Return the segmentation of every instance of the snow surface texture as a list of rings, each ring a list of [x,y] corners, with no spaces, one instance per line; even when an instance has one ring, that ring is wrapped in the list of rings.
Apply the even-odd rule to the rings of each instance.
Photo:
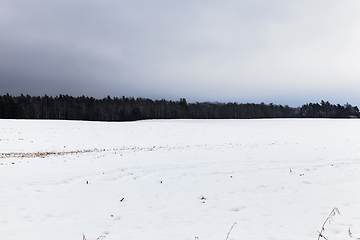
[[[326,224],[324,234],[330,239],[350,239],[348,232],[350,228],[354,238],[360,237],[360,147],[359,143],[360,120],[290,120],[280,119],[275,120],[158,120],[118,123],[61,121],[0,120],[0,240],[50,239],[55,240],[81,240],[83,232],[88,240],[94,240],[102,234],[108,240],[154,239],[225,240],[232,224],[236,223],[230,234],[229,239],[239,240],[244,239],[316,239],[324,221],[334,207],[340,209],[341,215],[336,215],[330,225]]]

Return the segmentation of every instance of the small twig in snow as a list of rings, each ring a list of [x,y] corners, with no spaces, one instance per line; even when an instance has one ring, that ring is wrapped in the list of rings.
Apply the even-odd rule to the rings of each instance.
[[[235,221],[234,223],[231,227],[227,235],[226,240],[228,240],[228,238],[233,228],[237,223]]]

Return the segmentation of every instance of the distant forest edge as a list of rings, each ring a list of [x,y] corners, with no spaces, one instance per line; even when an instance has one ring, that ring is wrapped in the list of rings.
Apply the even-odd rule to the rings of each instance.
[[[231,103],[205,102],[187,103],[186,99],[182,97],[179,101],[153,100],[146,98],[123,97],[119,98],[109,96],[102,99],[97,99],[85,96],[75,97],[64,95],[53,97],[46,95],[42,97],[38,96],[34,97],[29,95],[13,96],[7,94],[0,97],[0,118],[5,119],[52,119],[75,120],[104,121],[129,121],[149,119],[247,119],[270,118],[351,118],[359,117],[359,110],[357,106],[354,107],[349,104],[341,105],[339,104],[335,105],[328,102],[312,103],[305,104],[300,107],[292,107],[279,105],[262,103],[258,104],[252,103]]]

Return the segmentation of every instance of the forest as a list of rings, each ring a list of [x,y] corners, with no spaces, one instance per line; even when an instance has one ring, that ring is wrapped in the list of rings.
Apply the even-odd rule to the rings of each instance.
[[[0,118],[5,119],[51,119],[74,120],[103,121],[130,121],[150,119],[249,119],[272,118],[355,118],[359,117],[359,110],[357,106],[353,106],[347,103],[343,105],[337,104],[331,104],[322,100],[320,103],[309,103],[296,108],[282,105],[259,103],[261,104],[249,103],[235,103],[204,102],[188,103],[185,98],[181,98],[177,101],[157,100],[152,100],[147,98],[121,97],[108,97],[101,99],[86,96],[74,97],[68,95],[48,96],[31,96],[27,95],[13,96],[7,94],[0,97]]]

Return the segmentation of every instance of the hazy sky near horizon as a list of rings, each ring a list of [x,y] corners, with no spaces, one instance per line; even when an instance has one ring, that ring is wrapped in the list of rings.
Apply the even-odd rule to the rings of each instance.
[[[263,0],[185,0],[181,1],[161,0],[75,0],[1,0],[0,8],[0,94],[58,95],[65,94],[76,96],[84,95],[102,98],[108,95],[174,100],[185,98],[190,102],[261,102],[297,106],[310,102],[329,101],[333,103],[360,105],[360,0],[277,0],[273,1]]]

